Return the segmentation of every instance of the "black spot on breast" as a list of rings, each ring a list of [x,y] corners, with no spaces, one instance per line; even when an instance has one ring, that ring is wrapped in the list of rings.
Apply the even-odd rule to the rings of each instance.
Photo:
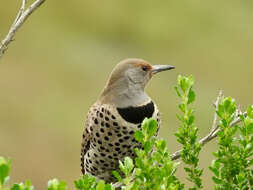
[[[107,135],[112,136],[112,133],[110,132],[107,133],[109,134]]]
[[[151,102],[145,105],[137,107],[131,107],[121,108],[117,108],[118,113],[120,114],[122,118],[131,123],[137,124],[142,122],[146,116],[148,118],[152,117],[154,110],[154,104],[151,100]]]
[[[110,143],[108,145],[112,147],[114,145]]]

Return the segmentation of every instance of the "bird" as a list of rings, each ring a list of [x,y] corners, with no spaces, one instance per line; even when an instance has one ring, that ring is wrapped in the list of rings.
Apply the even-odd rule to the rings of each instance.
[[[81,170],[83,175],[86,174],[93,176],[108,183],[112,183],[117,181],[111,172],[115,170],[119,172],[119,160],[123,160],[127,156],[133,159],[136,157],[134,149],[137,148],[143,148],[141,144],[135,140],[134,136],[135,130],[140,130],[142,121],[146,118],[152,118],[157,120],[158,126],[156,136],[161,124],[160,113],[156,104],[148,95],[144,90],[152,76],[162,71],[174,69],[176,67],[169,65],[152,65],[148,62],[142,59],[136,58],[129,58],[121,61],[114,67],[105,86],[96,102],[90,107],[86,117],[85,126],[82,137],[81,152]]]

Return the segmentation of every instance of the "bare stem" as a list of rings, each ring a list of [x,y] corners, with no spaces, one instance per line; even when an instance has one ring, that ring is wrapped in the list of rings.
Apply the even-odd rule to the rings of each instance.
[[[13,40],[14,36],[17,31],[23,24],[30,15],[47,0],[37,0],[33,3],[25,10],[26,0],[22,0],[22,3],[18,13],[8,33],[4,39],[2,41],[0,45],[0,58],[2,57],[8,46]]]
[[[223,94],[221,90],[220,90],[215,103],[214,104],[215,109],[214,118],[212,126],[212,128],[210,129],[214,130],[215,130],[215,129],[217,126],[217,116],[216,112],[218,108],[218,106],[222,97]]]

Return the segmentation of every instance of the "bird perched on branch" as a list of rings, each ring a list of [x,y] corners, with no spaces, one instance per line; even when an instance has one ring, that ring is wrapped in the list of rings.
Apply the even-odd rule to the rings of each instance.
[[[137,130],[141,128],[141,124],[144,118],[148,118],[152,117],[158,121],[158,130],[160,126],[160,118],[157,106],[151,98],[145,93],[145,87],[154,74],[167,70],[174,69],[174,67],[169,65],[151,65],[145,60],[133,58],[135,59],[126,59],[117,64],[113,70],[99,98],[90,109],[87,115],[85,129],[83,135],[81,154],[81,169],[83,174],[87,173],[92,175],[107,182],[114,182],[115,179],[111,172],[118,169],[118,162],[127,156],[134,158],[135,157],[134,148],[141,148],[141,146],[135,139],[133,134]]]

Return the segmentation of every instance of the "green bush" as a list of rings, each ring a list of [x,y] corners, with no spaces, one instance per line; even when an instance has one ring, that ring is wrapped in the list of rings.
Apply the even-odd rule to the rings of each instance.
[[[194,123],[194,111],[191,105],[195,99],[195,93],[193,90],[194,81],[192,76],[188,77],[178,76],[178,84],[175,88],[177,94],[180,98],[179,109],[183,114],[177,116],[181,124],[176,134],[177,140],[183,146],[180,155],[188,180],[192,183],[192,187],[187,187],[177,178],[176,173],[179,162],[173,161],[173,156],[169,153],[165,140],[157,138],[154,135],[157,129],[157,122],[151,118],[144,120],[142,124],[142,130],[136,131],[134,135],[136,140],[143,144],[144,149],[135,149],[137,156],[135,161],[128,157],[119,162],[119,167],[123,174],[123,177],[116,171],[112,172],[119,182],[115,184],[105,184],[104,180],[99,180],[92,176],[84,175],[74,182],[76,190],[111,190],[115,189],[136,190],[140,189],[147,190],[177,190],[186,189],[195,190],[203,188],[201,178],[203,170],[198,167],[199,159],[199,154],[205,141],[198,140],[198,129]],[[253,164],[252,158],[253,154],[253,107],[249,106],[246,114],[239,113],[238,115],[235,100],[229,97],[222,97],[217,107],[217,114],[219,121],[218,126],[212,130],[205,140],[210,140],[218,135],[218,150],[214,153],[214,159],[211,164],[210,169],[213,173],[214,189],[234,189],[247,190],[252,189],[253,183],[253,172],[252,168]],[[8,188],[8,183],[10,167],[10,160],[6,161],[3,157],[0,157],[0,190],[32,190],[34,189],[30,182],[15,184]],[[65,182],[54,179],[48,182],[48,190],[66,190],[67,187]],[[234,125],[240,121],[242,121],[240,125]]]

